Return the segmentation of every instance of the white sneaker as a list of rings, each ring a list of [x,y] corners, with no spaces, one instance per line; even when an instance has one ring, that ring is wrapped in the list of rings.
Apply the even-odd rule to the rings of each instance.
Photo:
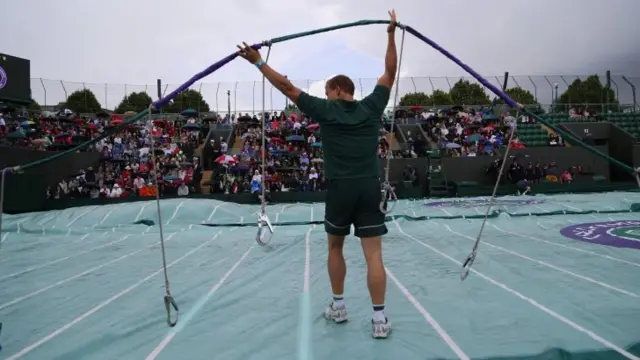
[[[346,308],[343,304],[343,306],[334,308],[333,303],[326,308],[324,315],[326,320],[331,320],[335,322],[336,323],[342,323],[347,321],[347,313]]]
[[[384,322],[378,321],[373,321],[372,319],[372,337],[375,339],[387,339],[391,331],[391,323],[386,317]]]

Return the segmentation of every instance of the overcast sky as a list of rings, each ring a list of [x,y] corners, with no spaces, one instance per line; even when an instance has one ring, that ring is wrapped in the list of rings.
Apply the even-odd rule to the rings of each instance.
[[[239,0],[233,1],[187,0],[176,1],[162,0],[21,0],[0,2],[0,13],[5,15],[0,23],[0,52],[30,59],[32,78],[45,78],[47,105],[64,100],[64,91],[58,80],[64,80],[67,93],[85,87],[92,89],[106,108],[114,108],[126,92],[146,90],[155,98],[155,80],[161,77],[170,90],[207,66],[234,51],[236,44],[244,40],[251,43],[291,33],[363,19],[387,19],[387,9],[395,7],[400,21],[410,25],[440,44],[496,84],[505,70],[515,75],[511,85],[536,90],[542,103],[549,102],[549,86],[543,75],[569,74],[564,79],[557,76],[548,77],[550,83],[559,83],[560,91],[578,75],[611,70],[613,74],[625,74],[640,88],[640,0],[421,0]],[[360,91],[368,94],[383,68],[385,30],[383,26],[369,26],[327,33],[274,45],[269,63],[311,92],[322,95],[322,80],[340,72],[354,78]],[[226,110],[226,90],[232,90],[232,110],[248,111],[261,108],[261,88],[259,72],[239,58],[196,85],[213,109]],[[400,82],[400,93],[417,90],[431,93],[432,87],[448,90],[447,75],[451,84],[465,72],[422,42],[407,34],[401,73],[408,77]],[[267,87],[267,108],[283,107],[284,98]],[[630,102],[629,88],[618,75],[614,80],[621,94],[621,102]],[[32,80],[33,97],[43,105],[45,92],[39,80]]]

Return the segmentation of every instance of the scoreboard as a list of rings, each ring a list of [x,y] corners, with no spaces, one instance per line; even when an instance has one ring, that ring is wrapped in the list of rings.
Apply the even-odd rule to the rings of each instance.
[[[28,104],[31,100],[30,79],[30,60],[0,53],[0,101],[20,103]]]

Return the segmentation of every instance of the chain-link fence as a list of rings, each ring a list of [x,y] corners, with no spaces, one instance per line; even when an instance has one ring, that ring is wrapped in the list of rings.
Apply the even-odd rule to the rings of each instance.
[[[240,81],[212,83],[203,82],[194,84],[190,89],[200,93],[212,112],[225,113],[247,113],[252,114],[261,112],[263,108],[267,111],[281,111],[289,104],[288,100],[270,84],[266,82],[264,93],[262,81]],[[135,92],[145,92],[153,99],[157,98],[158,90],[156,84],[144,85],[71,82],[34,78],[30,80],[33,99],[45,109],[51,109],[64,102],[73,92],[86,89],[91,90],[103,109],[112,110],[118,106],[125,96]],[[538,104],[549,109],[576,79],[584,80],[589,76],[572,76],[568,75],[548,76],[537,76],[517,75],[508,77],[507,89],[519,87],[530,92]],[[629,77],[613,74],[607,82],[607,76],[601,75],[600,80],[603,85],[609,83],[616,99],[611,99],[607,91],[601,91],[600,101],[590,101],[591,103],[608,104],[617,101],[621,108],[640,111],[636,97],[636,88],[640,86],[640,77]],[[458,80],[466,80],[473,84],[480,84],[472,77],[404,77],[397,83],[400,98],[409,93],[424,93],[429,96],[438,90],[449,94]],[[324,80],[292,80],[296,86],[313,95],[324,96]],[[354,80],[357,98],[364,96],[372,91],[377,80],[373,78],[359,78]],[[498,88],[503,87],[504,76],[491,76],[486,79]],[[160,92],[164,95],[177,88],[178,84],[163,84]],[[487,96],[492,98],[495,96],[486,88]]]

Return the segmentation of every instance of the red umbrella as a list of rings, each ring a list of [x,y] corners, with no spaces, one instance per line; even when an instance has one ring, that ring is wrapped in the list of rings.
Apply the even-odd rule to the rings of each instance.
[[[311,131],[315,131],[319,126],[319,124],[317,123],[313,123],[315,124],[311,124],[307,126],[307,129]]]
[[[284,143],[284,140],[281,138],[274,137],[269,140],[273,143]]]
[[[82,118],[76,117],[78,118],[76,118],[72,121],[77,124],[82,124],[86,122],[86,120]]]
[[[120,119],[115,119],[111,121],[111,124],[115,126],[121,125],[124,122]]]
[[[215,162],[219,164],[235,164],[236,162],[235,158],[229,155],[222,155],[216,159]]]

